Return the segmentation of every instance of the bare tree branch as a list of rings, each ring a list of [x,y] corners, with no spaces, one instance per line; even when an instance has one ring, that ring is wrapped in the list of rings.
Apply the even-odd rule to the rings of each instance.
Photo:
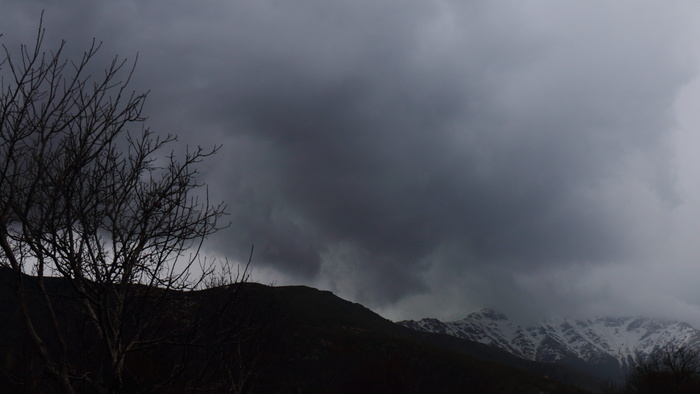
[[[201,287],[224,286],[248,280],[249,260],[242,273],[216,277],[212,267],[198,258],[202,243],[208,236],[222,228],[220,221],[225,214],[226,204],[210,202],[206,185],[198,181],[198,165],[218,151],[219,146],[188,148],[182,157],[171,153],[159,158],[159,154],[177,139],[172,135],[160,137],[144,126],[143,106],[148,94],[131,91],[128,86],[137,64],[115,56],[100,75],[89,74],[101,44],[94,40],[77,62],[64,58],[65,41],[52,51],[45,51],[45,30],[41,22],[33,46],[21,46],[17,53],[3,45],[0,72],[0,265],[10,268],[17,276],[17,293],[25,325],[46,370],[67,393],[87,387],[98,392],[115,392],[123,390],[131,376],[126,359],[161,344],[193,344],[200,338],[195,329],[196,318],[178,328],[164,329],[181,307],[188,313],[196,310],[191,297],[173,294],[194,291]],[[78,361],[69,342],[75,328],[98,346]],[[52,277],[61,277],[70,284],[70,294],[54,290]],[[84,320],[66,322],[65,309]],[[168,374],[168,382],[184,367],[176,365]],[[25,275],[36,275],[30,281]],[[35,302],[42,306],[32,309]]]

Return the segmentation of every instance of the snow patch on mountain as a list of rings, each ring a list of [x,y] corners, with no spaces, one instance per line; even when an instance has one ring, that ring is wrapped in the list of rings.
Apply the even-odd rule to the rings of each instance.
[[[601,317],[583,320],[565,318],[557,319],[549,319],[533,325],[522,325],[509,319],[501,313],[488,309],[484,309],[458,321],[446,322],[430,318],[414,321],[403,321],[398,323],[414,330],[446,334],[494,346],[525,359],[544,362],[556,362],[568,360],[579,360],[589,363],[609,363],[611,359],[616,361],[621,369],[625,370],[635,365],[639,360],[657,349],[670,344],[695,346],[700,340],[700,332],[688,324],[679,321],[636,317]]]

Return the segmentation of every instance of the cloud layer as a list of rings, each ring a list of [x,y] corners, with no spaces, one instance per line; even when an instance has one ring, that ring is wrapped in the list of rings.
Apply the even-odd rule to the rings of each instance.
[[[5,43],[31,42],[41,9],[45,9],[45,26],[52,41],[65,38],[76,55],[94,36],[103,41],[103,54],[140,55],[134,88],[152,91],[147,109],[153,129],[180,134],[182,144],[225,144],[221,152],[203,171],[214,195],[229,202],[232,227],[209,242],[209,252],[244,261],[251,244],[256,246],[255,264],[269,279],[323,286],[396,317],[453,316],[486,305],[514,313],[660,312],[672,304],[681,313],[697,313],[700,294],[682,283],[691,265],[694,248],[690,203],[695,200],[690,168],[695,138],[678,130],[679,101],[696,74],[691,36],[697,11],[691,3],[639,1],[602,2],[374,1],[225,1],[119,2],[70,0],[56,6],[40,1],[3,1],[0,28]],[[670,280],[664,285],[653,282],[660,272]],[[661,267],[671,266],[681,271],[671,275]]]

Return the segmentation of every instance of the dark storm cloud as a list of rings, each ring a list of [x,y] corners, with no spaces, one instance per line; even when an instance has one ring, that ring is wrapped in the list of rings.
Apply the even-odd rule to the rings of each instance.
[[[258,203],[282,207],[303,221],[291,231],[278,230],[289,217],[272,218],[254,213],[250,220],[275,230],[255,243],[277,245],[274,263],[293,272],[303,266],[307,273],[318,272],[332,249],[342,245],[355,251],[354,265],[359,272],[357,280],[378,298],[395,300],[421,288],[419,278],[442,243],[459,243],[473,258],[457,258],[449,264],[506,264],[515,271],[539,270],[543,265],[576,262],[609,263],[629,253],[625,224],[609,203],[597,194],[607,184],[627,175],[625,156],[637,152],[653,158],[671,124],[668,112],[676,91],[687,76],[674,63],[665,42],[640,44],[642,31],[618,26],[618,21],[602,15],[598,33],[576,25],[569,31],[533,32],[530,23],[484,5],[470,9],[455,7],[441,15],[437,8],[426,7],[394,17],[389,10],[344,15],[330,26],[312,9],[300,20],[283,18],[282,26],[252,33],[276,43],[257,42],[254,62],[244,62],[242,83],[223,87],[218,99],[229,104],[232,130],[244,129],[269,146],[266,176],[276,178],[275,191]],[[491,17],[495,26],[480,21]],[[278,38],[295,44],[280,45]]]
[[[673,42],[683,29],[675,26],[676,9],[643,2],[546,4],[432,1],[308,1],[296,2],[258,1],[208,2],[64,2],[60,8],[39,2],[1,2],[13,19],[2,18],[2,27],[20,26],[23,36],[36,22],[38,10],[45,7],[48,32],[77,41],[94,35],[105,42],[105,52],[141,53],[135,83],[152,91],[148,109],[154,129],[179,133],[184,143],[225,144],[213,167],[204,170],[215,194],[230,202],[232,226],[209,244],[223,254],[244,260],[252,243],[256,245],[255,263],[305,281],[323,279],[376,306],[436,287],[427,278],[434,268],[459,274],[445,286],[461,286],[459,276],[484,278],[494,294],[517,294],[517,275],[580,263],[602,265],[628,260],[647,239],[630,235],[630,216],[643,215],[647,206],[631,207],[621,202],[637,193],[626,182],[639,180],[652,203],[670,207],[675,203],[666,137],[672,126],[671,106],[678,90],[690,76]]]

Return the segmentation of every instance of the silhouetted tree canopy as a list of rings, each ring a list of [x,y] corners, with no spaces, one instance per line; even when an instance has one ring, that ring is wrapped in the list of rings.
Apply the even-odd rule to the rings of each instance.
[[[239,350],[244,338],[231,311],[235,289],[226,287],[246,276],[217,276],[214,263],[197,257],[204,238],[220,229],[225,204],[210,204],[206,186],[197,180],[197,166],[219,148],[187,148],[180,156],[169,147],[177,139],[171,135],[159,136],[144,125],[143,109],[146,93],[133,92],[128,88],[136,63],[115,56],[100,73],[96,64],[101,44],[94,40],[78,60],[65,57],[65,41],[50,49],[41,23],[35,42],[13,49],[4,45],[0,63],[0,264],[14,274],[14,281],[2,284],[12,291],[17,304],[16,318],[24,324],[25,338],[32,346],[8,351],[9,364],[22,357],[23,375],[13,377],[27,390],[41,391],[49,387],[59,387],[61,392],[95,392],[152,391],[176,383],[179,376],[187,376],[191,385],[201,381],[202,374],[190,369],[194,357],[204,358],[202,349],[223,351],[228,344]],[[207,388],[218,382],[234,391],[233,376],[242,374],[221,358],[216,360],[226,373],[214,379],[207,376]],[[204,297],[193,291],[208,284],[222,286],[216,303],[203,307]],[[145,368],[151,372],[148,376],[139,372]]]

